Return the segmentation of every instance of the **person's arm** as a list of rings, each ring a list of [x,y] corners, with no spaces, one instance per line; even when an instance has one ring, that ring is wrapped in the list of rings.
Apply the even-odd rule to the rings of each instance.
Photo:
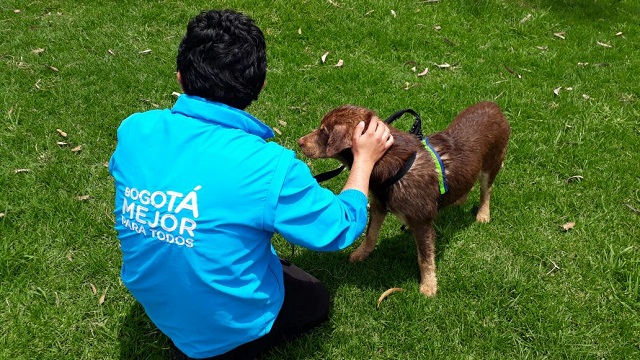
[[[367,131],[363,133],[364,124],[358,125],[353,136],[354,162],[347,182],[340,194],[336,195],[329,190],[318,185],[307,166],[295,158],[290,165],[279,193],[278,203],[275,211],[273,229],[290,242],[316,251],[334,251],[346,248],[364,231],[367,221],[367,197],[369,178],[374,164],[392,144],[393,140],[386,125],[381,122],[372,122]]]

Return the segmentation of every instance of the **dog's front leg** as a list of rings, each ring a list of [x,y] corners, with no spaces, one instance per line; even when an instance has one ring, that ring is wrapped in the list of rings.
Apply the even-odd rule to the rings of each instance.
[[[350,256],[349,261],[354,262],[365,260],[374,249],[377,242],[381,226],[386,216],[386,209],[376,198],[372,198],[370,209],[370,217],[365,239],[355,251]]]
[[[437,285],[435,259],[435,233],[432,220],[427,223],[412,227],[413,233],[417,246],[419,268],[421,275],[420,291],[426,296],[431,297],[435,296],[437,291]]]

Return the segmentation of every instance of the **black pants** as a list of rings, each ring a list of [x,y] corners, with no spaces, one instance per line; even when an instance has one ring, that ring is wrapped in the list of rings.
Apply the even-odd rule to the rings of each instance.
[[[254,359],[278,345],[296,338],[301,335],[308,332],[328,319],[329,303],[329,293],[320,281],[296,266],[281,259],[284,275],[284,283],[285,295],[283,305],[270,332],[262,337],[238,347],[222,355],[206,358],[209,360]],[[173,360],[192,360],[171,343],[172,356]]]

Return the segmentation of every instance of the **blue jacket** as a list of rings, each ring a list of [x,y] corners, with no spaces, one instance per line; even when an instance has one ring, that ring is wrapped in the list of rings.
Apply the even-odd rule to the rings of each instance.
[[[367,197],[361,192],[351,189],[337,195],[317,184],[306,165],[295,157],[294,152],[266,139],[273,136],[271,129],[246,112],[194,96],[181,95],[172,109],[156,110],[133,114],[122,122],[118,130],[118,144],[108,167],[115,180],[115,206],[116,226],[123,256],[121,274],[124,284],[141,304],[152,321],[188,356],[196,358],[215,356],[266,334],[270,329],[282,305],[284,293],[282,267],[270,241],[275,231],[292,243],[317,251],[337,251],[350,245],[365,230]]]

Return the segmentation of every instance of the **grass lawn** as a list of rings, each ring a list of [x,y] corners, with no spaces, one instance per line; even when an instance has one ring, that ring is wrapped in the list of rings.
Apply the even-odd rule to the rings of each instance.
[[[319,253],[297,248],[294,254],[282,237],[273,237],[277,251],[325,282],[333,296],[331,320],[311,335],[275,350],[267,359],[640,359],[640,0],[495,0],[385,1],[379,0],[231,1],[208,3],[192,1],[3,1],[0,5],[0,350],[0,359],[168,359],[168,341],[155,329],[119,279],[121,256],[113,225],[113,182],[105,165],[115,147],[117,125],[132,112],[172,106],[178,86],[175,80],[175,53],[188,19],[209,6],[234,8],[251,15],[266,34],[269,63],[268,83],[260,99],[247,110],[279,131],[274,141],[299,151],[296,140],[317,125],[325,112],[347,102],[373,108],[383,117],[410,106],[422,115],[425,134],[443,129],[463,108],[484,99],[500,104],[513,129],[505,165],[494,185],[491,224],[474,223],[479,191],[475,189],[465,206],[443,210],[436,219],[439,296],[429,300],[420,294],[415,244],[393,216],[386,219],[378,246],[365,263],[349,264],[348,252]],[[314,174],[336,167],[336,160],[308,161]],[[407,290],[392,295],[376,308],[379,295],[392,286]],[[344,174],[324,184],[338,193],[347,178]],[[410,118],[396,122],[398,127],[409,129]]]

